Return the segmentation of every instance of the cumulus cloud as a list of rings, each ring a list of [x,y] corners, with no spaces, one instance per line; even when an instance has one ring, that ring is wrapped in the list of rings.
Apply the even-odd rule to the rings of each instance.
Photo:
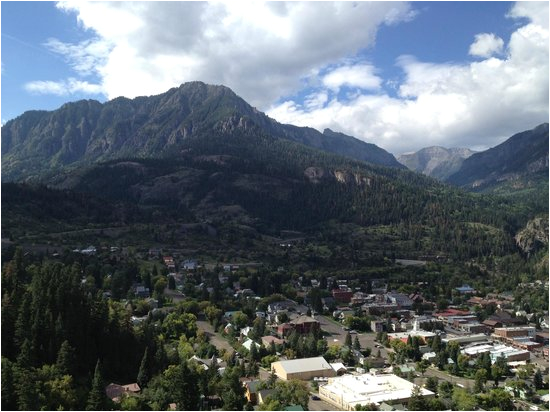
[[[382,79],[375,74],[376,70],[374,66],[369,64],[359,64],[355,65],[338,67],[323,77],[322,82],[325,86],[334,91],[339,91],[341,87],[345,86],[350,87],[355,87],[363,89],[369,89],[376,90],[380,88],[382,81]]]
[[[469,54],[473,56],[487,58],[493,56],[494,54],[498,54],[502,53],[504,46],[504,41],[499,37],[491,33],[482,33],[475,36],[475,42],[471,45],[469,50]]]
[[[377,31],[383,25],[396,25],[415,16],[410,4],[399,2],[97,2],[68,1],[57,3],[60,10],[75,14],[80,26],[92,37],[75,45],[50,38],[46,43],[48,50],[62,56],[73,69],[76,77],[60,81],[40,80],[25,85],[28,92],[64,95],[84,91],[113,98],[121,95],[131,97],[161,93],[186,81],[201,80],[208,83],[227,85],[243,98],[279,121],[321,129],[328,127],[374,143],[394,153],[400,153],[431,145],[464,146],[480,149],[497,144],[512,133],[532,127],[548,118],[548,2],[520,2],[511,6],[508,16],[521,24],[506,43],[494,34],[482,33],[472,37],[472,46],[463,53],[475,57],[474,61],[446,63],[421,61],[413,56],[402,55],[395,61],[403,76],[386,80],[374,62],[361,60],[362,52],[375,45]],[[290,99],[283,96],[305,96]]]
[[[67,56],[76,70],[85,70],[91,67],[99,78],[107,97],[112,98],[122,95],[129,97],[161,93],[186,81],[201,80],[210,83],[227,85],[252,104],[265,109],[279,98],[298,90],[312,71],[340,60],[374,44],[376,32],[381,25],[390,25],[413,18],[414,14],[407,3],[399,2],[177,2],[92,2],[68,1],[57,3],[61,10],[76,14],[81,26],[95,35],[94,40],[76,44],[63,44],[57,40],[50,40],[50,48]],[[369,70],[356,78],[359,87],[376,88],[379,81],[369,68],[364,68]],[[335,83],[339,80],[335,77],[331,80]]]
[[[526,4],[522,2],[513,7],[508,16],[512,18],[529,18],[528,22],[514,31],[507,45],[496,40],[492,47],[477,48],[476,57],[487,56],[482,60],[460,63],[436,63],[420,61],[413,56],[400,56],[395,63],[403,72],[404,80],[397,84],[393,80],[392,87],[398,93],[363,93],[344,100],[333,94],[324,106],[310,110],[293,100],[287,100],[269,109],[268,114],[280,121],[322,129],[328,127],[374,143],[396,154],[419,149],[426,146],[467,147],[482,150],[498,144],[516,132],[528,129],[548,120],[548,76],[549,68],[548,19],[540,16],[548,14],[548,3],[539,2]],[[486,37],[482,35],[476,37],[474,44],[480,46]],[[499,58],[495,57],[496,51],[505,55]]]

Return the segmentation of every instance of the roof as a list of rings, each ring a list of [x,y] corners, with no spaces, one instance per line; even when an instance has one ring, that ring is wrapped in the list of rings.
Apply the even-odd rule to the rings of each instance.
[[[291,323],[295,324],[314,323],[319,323],[319,321],[313,318],[306,315],[302,315],[292,321]]]
[[[287,374],[292,373],[307,372],[311,371],[326,370],[333,370],[330,364],[322,357],[314,357],[312,358],[297,359],[275,362],[271,365],[279,363],[278,364],[285,370]]]
[[[364,405],[372,403],[379,404],[383,402],[393,401],[397,401],[410,398],[413,391],[414,385],[410,382],[395,375],[391,374],[373,375],[369,374],[357,375],[347,375],[337,378],[330,378],[328,384],[322,388],[332,393],[342,396],[342,400],[347,403],[353,405]],[[424,388],[420,388],[422,395],[427,396],[434,395],[434,393]]]

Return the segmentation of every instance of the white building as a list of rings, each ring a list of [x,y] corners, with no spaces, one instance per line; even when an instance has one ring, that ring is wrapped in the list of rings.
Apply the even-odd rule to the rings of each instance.
[[[363,405],[374,404],[379,405],[384,402],[406,402],[411,398],[415,385],[410,382],[395,375],[391,374],[374,375],[370,374],[364,374],[362,375],[345,375],[341,377],[334,378],[330,378],[327,384],[319,388],[319,394],[320,398],[340,409],[347,410],[354,410],[356,405]],[[420,388],[421,394],[425,397],[431,397],[436,394],[423,388]]]

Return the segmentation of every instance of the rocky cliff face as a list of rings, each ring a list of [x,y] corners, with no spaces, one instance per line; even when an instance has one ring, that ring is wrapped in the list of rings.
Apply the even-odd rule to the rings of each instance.
[[[528,255],[533,253],[542,248],[548,248],[549,240],[549,223],[547,215],[546,217],[539,217],[529,221],[524,229],[517,233],[515,237],[516,243],[521,250]]]
[[[437,146],[432,146],[420,150],[414,153],[404,154],[397,156],[397,160],[411,170],[442,180],[446,180],[445,179],[459,170],[464,160],[476,152],[466,148],[453,148],[449,149]]]

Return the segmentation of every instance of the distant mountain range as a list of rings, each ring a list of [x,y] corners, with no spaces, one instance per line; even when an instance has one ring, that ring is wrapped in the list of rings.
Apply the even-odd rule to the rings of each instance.
[[[488,150],[476,153],[468,149],[451,148],[451,149],[435,146],[424,148],[414,153],[398,155],[397,159],[409,169],[469,190],[480,191],[507,190],[522,189],[537,186],[541,181],[548,181],[549,128],[547,122],[530,130],[515,134],[504,142]]]
[[[402,154],[397,156],[398,161],[409,169],[441,180],[445,180],[451,175],[458,171],[462,165],[463,161],[475,153],[469,149],[465,148],[453,148],[449,149],[438,146],[431,146],[420,150],[414,153]]]
[[[94,162],[130,157],[142,158],[159,157],[174,157],[186,147],[188,141],[195,139],[204,139],[213,134],[222,134],[228,138],[238,133],[252,133],[278,139],[286,139],[318,149],[384,166],[404,168],[390,153],[376,146],[328,129],[323,134],[311,128],[280,124],[252,107],[227,87],[208,85],[201,82],[190,82],[159,95],[129,99],[120,97],[103,104],[93,100],[84,100],[66,104],[54,111],[29,111],[2,126],[2,181],[13,181],[39,177],[47,172],[57,172],[66,167],[76,167]]]
[[[533,180],[543,179],[548,180],[549,154],[549,126],[547,122],[530,130],[515,134],[504,142],[483,152],[477,153],[464,160],[460,169],[446,180],[452,184],[474,190],[482,190],[504,184],[520,189],[530,185]]]

